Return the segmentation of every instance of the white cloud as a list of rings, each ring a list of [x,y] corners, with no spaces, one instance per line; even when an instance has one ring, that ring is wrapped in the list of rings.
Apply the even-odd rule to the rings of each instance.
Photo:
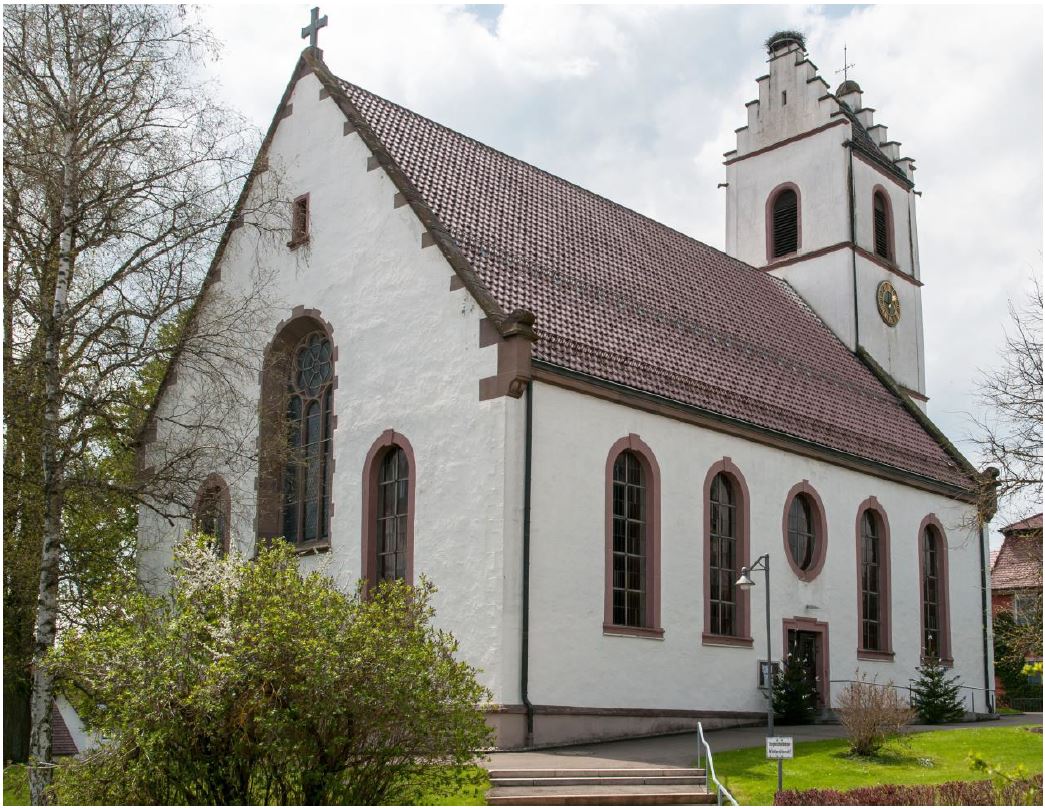
[[[327,62],[336,74],[715,245],[724,243],[723,153],[734,145],[733,129],[745,122],[744,102],[756,95],[755,78],[766,70],[762,41],[778,28],[795,27],[807,32],[810,57],[833,86],[845,42],[866,102],[917,164],[918,206],[930,415],[959,444],[970,428],[964,414],[976,409],[974,390],[977,368],[996,365],[1008,299],[1019,297],[1030,272],[1041,272],[1042,216],[1042,11],[1040,7],[903,6],[548,6],[508,4],[499,15],[462,6],[339,6],[329,9],[330,25],[319,34]],[[228,43],[220,68],[229,101],[266,127],[302,45],[297,33],[309,17],[305,6],[222,6],[208,10],[215,32]]]

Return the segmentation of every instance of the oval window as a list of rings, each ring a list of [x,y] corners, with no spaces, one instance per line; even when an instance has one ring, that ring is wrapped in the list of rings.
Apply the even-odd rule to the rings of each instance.
[[[792,501],[788,517],[788,548],[794,565],[801,571],[808,571],[813,564],[816,550],[816,533],[811,504],[807,495],[799,493]]]

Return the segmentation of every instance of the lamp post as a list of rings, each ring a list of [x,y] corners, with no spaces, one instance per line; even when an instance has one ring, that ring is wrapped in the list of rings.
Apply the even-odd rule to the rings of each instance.
[[[761,555],[751,566],[742,567],[740,576],[736,583],[737,588],[748,590],[756,584],[750,577],[750,573],[756,571],[765,571],[765,601],[767,656],[767,664],[769,680],[768,685],[768,714],[767,718],[768,728],[767,736],[774,736],[774,726],[773,683],[770,602],[770,576],[769,553]],[[777,759],[778,775],[778,791],[782,790],[782,760]]]

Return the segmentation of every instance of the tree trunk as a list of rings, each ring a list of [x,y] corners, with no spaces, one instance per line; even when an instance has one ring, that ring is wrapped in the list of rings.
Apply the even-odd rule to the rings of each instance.
[[[45,422],[42,448],[44,517],[34,653],[33,690],[31,699],[30,796],[32,805],[46,805],[49,799],[48,790],[53,775],[52,752],[53,737],[52,712],[54,677],[44,662],[55,642],[58,605],[59,561],[61,542],[62,496],[62,471],[57,453],[61,404],[61,351],[66,302],[72,270],[74,161],[75,136],[70,120],[65,137],[63,163],[62,212],[58,268],[52,312],[46,329],[44,365],[45,400],[44,405]]]

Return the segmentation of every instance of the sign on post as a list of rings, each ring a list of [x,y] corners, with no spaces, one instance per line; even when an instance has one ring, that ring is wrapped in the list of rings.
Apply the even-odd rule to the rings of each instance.
[[[794,758],[793,737],[787,736],[766,737],[766,758],[779,760],[786,759]]]

